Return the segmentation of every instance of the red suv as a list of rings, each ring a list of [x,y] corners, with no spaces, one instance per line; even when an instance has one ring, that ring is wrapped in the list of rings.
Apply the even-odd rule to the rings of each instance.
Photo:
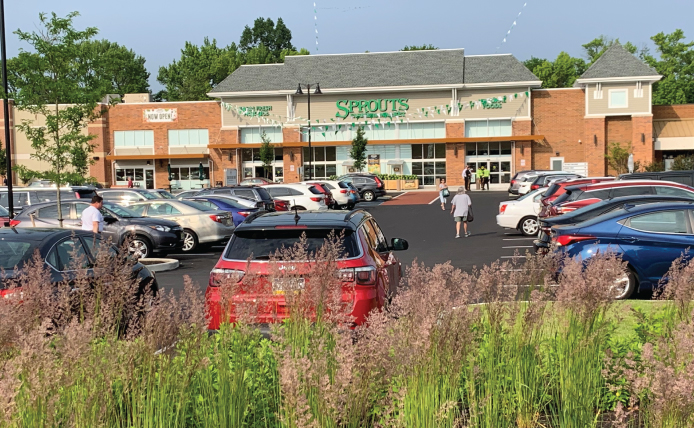
[[[663,195],[694,199],[694,188],[679,183],[655,180],[621,180],[601,183],[572,186],[565,188],[565,193],[556,199],[549,209],[549,216],[561,215],[603,200],[626,196],[651,195]]]
[[[375,219],[366,211],[356,210],[349,213],[331,211],[327,212],[304,211],[297,217],[294,212],[257,213],[252,215],[236,228],[222,255],[212,271],[206,293],[206,313],[209,319],[208,329],[216,331],[227,314],[230,322],[236,322],[238,305],[260,302],[251,316],[259,325],[280,322],[289,317],[288,303],[285,294],[302,290],[310,291],[310,279],[300,275],[313,267],[311,262],[284,261],[278,268],[300,272],[288,287],[284,279],[270,278],[274,268],[268,260],[281,249],[291,247],[298,242],[304,234],[309,253],[320,249],[333,230],[342,237],[343,257],[337,260],[338,277],[341,284],[341,299],[356,324],[362,324],[371,310],[382,308],[387,297],[394,295],[402,274],[400,261],[392,252],[408,249],[408,243],[403,239],[393,238],[389,244]]]
[[[540,218],[549,217],[549,209],[551,205],[560,195],[564,194],[567,187],[585,184],[594,184],[607,181],[614,181],[615,177],[595,177],[593,178],[589,177],[587,178],[581,178],[562,181],[557,181],[551,184],[545,192],[540,202],[541,202],[540,212],[538,215]]]

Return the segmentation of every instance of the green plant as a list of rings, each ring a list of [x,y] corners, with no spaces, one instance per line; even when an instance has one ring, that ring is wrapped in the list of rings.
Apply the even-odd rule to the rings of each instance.
[[[609,167],[613,169],[618,175],[623,174],[629,171],[628,166],[628,162],[629,156],[632,151],[631,142],[625,148],[619,143],[609,143],[607,147],[607,152],[605,155],[605,159],[607,160]]]
[[[349,155],[354,162],[353,167],[358,171],[362,171],[365,165],[366,157],[366,148],[368,143],[368,139],[364,137],[364,129],[360,125],[357,129],[357,134],[353,140],[352,143]]]
[[[262,163],[263,168],[265,172],[265,177],[267,178],[272,168],[272,164],[275,158],[274,147],[271,143],[269,138],[263,129],[261,136],[262,143],[259,150],[260,159]]]
[[[680,155],[675,157],[672,164],[671,169],[674,170],[694,170],[694,156]]]

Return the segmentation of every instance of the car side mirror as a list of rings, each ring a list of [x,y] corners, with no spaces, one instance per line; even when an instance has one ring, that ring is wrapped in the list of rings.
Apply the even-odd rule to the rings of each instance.
[[[112,224],[118,221],[119,220],[111,216],[104,216],[104,222],[107,224]]]
[[[400,238],[392,238],[391,241],[391,249],[394,251],[402,251],[406,250],[410,247],[409,246],[408,242],[404,239]]]

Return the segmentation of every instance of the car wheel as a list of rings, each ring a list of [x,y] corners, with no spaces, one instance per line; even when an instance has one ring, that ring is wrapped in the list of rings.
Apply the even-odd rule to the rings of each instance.
[[[196,234],[192,231],[188,229],[183,230],[183,243],[182,252],[190,252],[194,250],[198,245],[198,239]]]
[[[129,252],[138,259],[142,259],[150,257],[152,252],[152,246],[147,238],[137,235],[130,243],[129,248]]]
[[[521,220],[519,225],[519,229],[522,234],[526,236],[536,236],[539,231],[539,223],[536,217],[526,217]]]
[[[368,190],[363,193],[363,199],[368,202],[376,200],[376,196],[375,195],[372,191]]]
[[[635,290],[637,285],[637,281],[635,273],[631,269],[627,268],[627,270],[620,275],[614,282],[614,284],[612,288],[614,292],[616,300],[621,300],[628,299],[632,295]]]

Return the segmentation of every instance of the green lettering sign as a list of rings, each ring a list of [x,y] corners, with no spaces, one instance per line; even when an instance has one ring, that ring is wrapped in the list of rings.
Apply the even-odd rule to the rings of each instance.
[[[242,116],[257,117],[265,116],[269,116],[269,112],[272,110],[272,106],[248,106],[244,107],[239,107],[239,112]]]
[[[372,99],[370,100],[337,100],[336,105],[337,110],[335,117],[344,119],[351,116],[356,119],[363,118],[389,118],[405,116],[409,108],[408,99]]]

